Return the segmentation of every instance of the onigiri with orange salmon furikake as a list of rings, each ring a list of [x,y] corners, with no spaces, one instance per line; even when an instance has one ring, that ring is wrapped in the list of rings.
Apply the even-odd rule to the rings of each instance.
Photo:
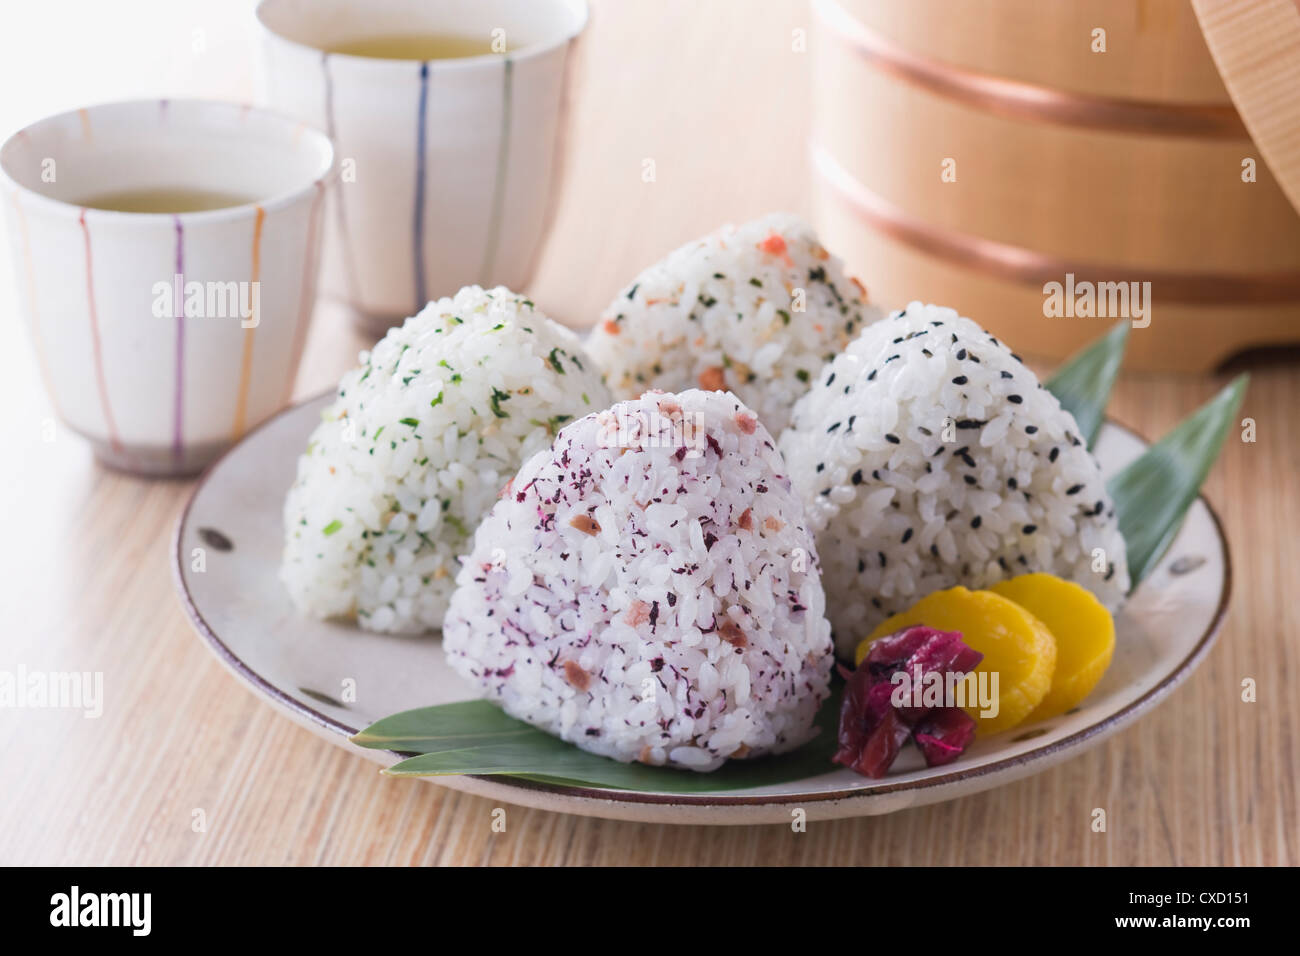
[[[842,263],[823,246],[810,226],[794,215],[774,214],[737,226],[727,226],[683,246],[645,270],[608,305],[586,343],[616,398],[634,398],[651,386],[673,391],[695,388],[733,391],[776,436],[786,427],[792,407],[827,361],[837,355],[864,327],[885,314],[868,301],[864,286],[846,273]]]

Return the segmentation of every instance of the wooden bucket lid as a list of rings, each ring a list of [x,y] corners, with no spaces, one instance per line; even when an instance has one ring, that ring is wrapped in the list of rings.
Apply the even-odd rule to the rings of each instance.
[[[1210,52],[1234,103],[1261,154],[1292,205],[1300,212],[1300,96],[1295,95],[1300,86],[1300,0],[1191,0]]]

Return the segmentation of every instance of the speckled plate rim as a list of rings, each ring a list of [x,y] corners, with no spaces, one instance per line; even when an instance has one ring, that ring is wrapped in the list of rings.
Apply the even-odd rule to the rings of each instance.
[[[424,778],[448,788],[514,804],[558,812],[629,821],[699,825],[746,825],[789,822],[795,809],[803,808],[809,821],[886,814],[909,807],[935,803],[986,790],[1040,772],[1095,745],[1125,727],[1159,703],[1190,675],[1213,645],[1228,611],[1233,581],[1231,555],[1221,519],[1203,493],[1196,498],[1207,510],[1223,560],[1223,580],[1219,602],[1205,630],[1188,653],[1165,677],[1139,697],[1108,716],[1068,736],[1017,755],[920,779],[814,793],[753,795],[649,793],[544,783],[496,775],[443,776]],[[247,665],[211,628],[196,605],[183,575],[183,536],[192,507],[212,475],[253,434],[334,392],[332,388],[301,399],[266,419],[218,457],[201,473],[176,521],[170,545],[172,577],[185,614],[205,645],[226,668],[301,726],[372,761],[396,754],[357,747],[346,741],[358,731],[285,692]],[[1147,445],[1151,444],[1141,433],[1107,416],[1105,422]]]

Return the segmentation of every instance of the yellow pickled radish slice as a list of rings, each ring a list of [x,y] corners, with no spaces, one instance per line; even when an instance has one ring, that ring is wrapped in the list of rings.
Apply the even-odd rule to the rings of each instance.
[[[1077,584],[1046,573],[1031,573],[998,583],[991,590],[1015,602],[1043,621],[1056,639],[1057,647],[1056,669],[1048,693],[1027,719],[1031,722],[1057,716],[1072,709],[1084,700],[1101,679],[1111,662],[1115,643],[1115,630],[1113,617],[1091,592]]]
[[[975,671],[998,675],[998,710],[994,716],[981,717],[978,705],[964,708],[976,721],[978,734],[993,734],[1012,728],[1023,721],[1043,700],[1051,685],[1057,657],[1056,642],[1048,628],[1032,614],[1014,601],[989,591],[971,591],[963,587],[955,587],[928,595],[909,609],[882,622],[857,648],[855,663],[861,663],[872,641],[912,625],[923,625],[940,630],[961,632],[965,644],[985,655]]]

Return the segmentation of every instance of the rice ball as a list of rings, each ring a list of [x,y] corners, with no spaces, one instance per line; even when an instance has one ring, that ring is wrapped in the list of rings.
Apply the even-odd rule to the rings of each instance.
[[[620,760],[708,771],[731,759],[787,751],[811,738],[818,706],[828,697],[833,654],[814,542],[771,436],[750,410],[731,394],[693,390],[678,394],[651,392],[565,426],[551,448],[530,458],[482,524],[456,583],[442,638],[450,666],[511,714],[594,753]]]
[[[474,285],[430,304],[360,356],[360,366],[343,375],[336,398],[311,436],[284,506],[285,544],[281,577],[298,609],[319,617],[355,615],[362,628],[386,632],[416,632],[440,627],[454,584],[458,556],[466,551],[475,528],[524,459],[548,446],[563,425],[609,403],[611,398],[576,336],[538,311],[531,301],[502,287],[485,290]]]
[[[772,214],[738,227],[730,225],[680,248],[640,274],[607,308],[588,339],[588,348],[606,374],[606,381],[617,398],[634,398],[650,386],[675,391],[691,388],[733,391],[775,435],[787,426],[791,408],[826,361],[833,357],[864,327],[884,313],[868,303],[865,290],[821,244],[811,227],[794,215]]]
[[[809,393],[798,404],[780,444],[818,540],[837,652],[846,658],[881,620],[904,610],[926,594],[960,584],[975,590],[1028,571],[1050,572],[1087,588],[1112,612],[1120,607],[1129,588],[1125,544],[1098,464],[1087,448],[1073,417],[1004,344],[955,310],[914,302],[864,332],[821,372]]]

